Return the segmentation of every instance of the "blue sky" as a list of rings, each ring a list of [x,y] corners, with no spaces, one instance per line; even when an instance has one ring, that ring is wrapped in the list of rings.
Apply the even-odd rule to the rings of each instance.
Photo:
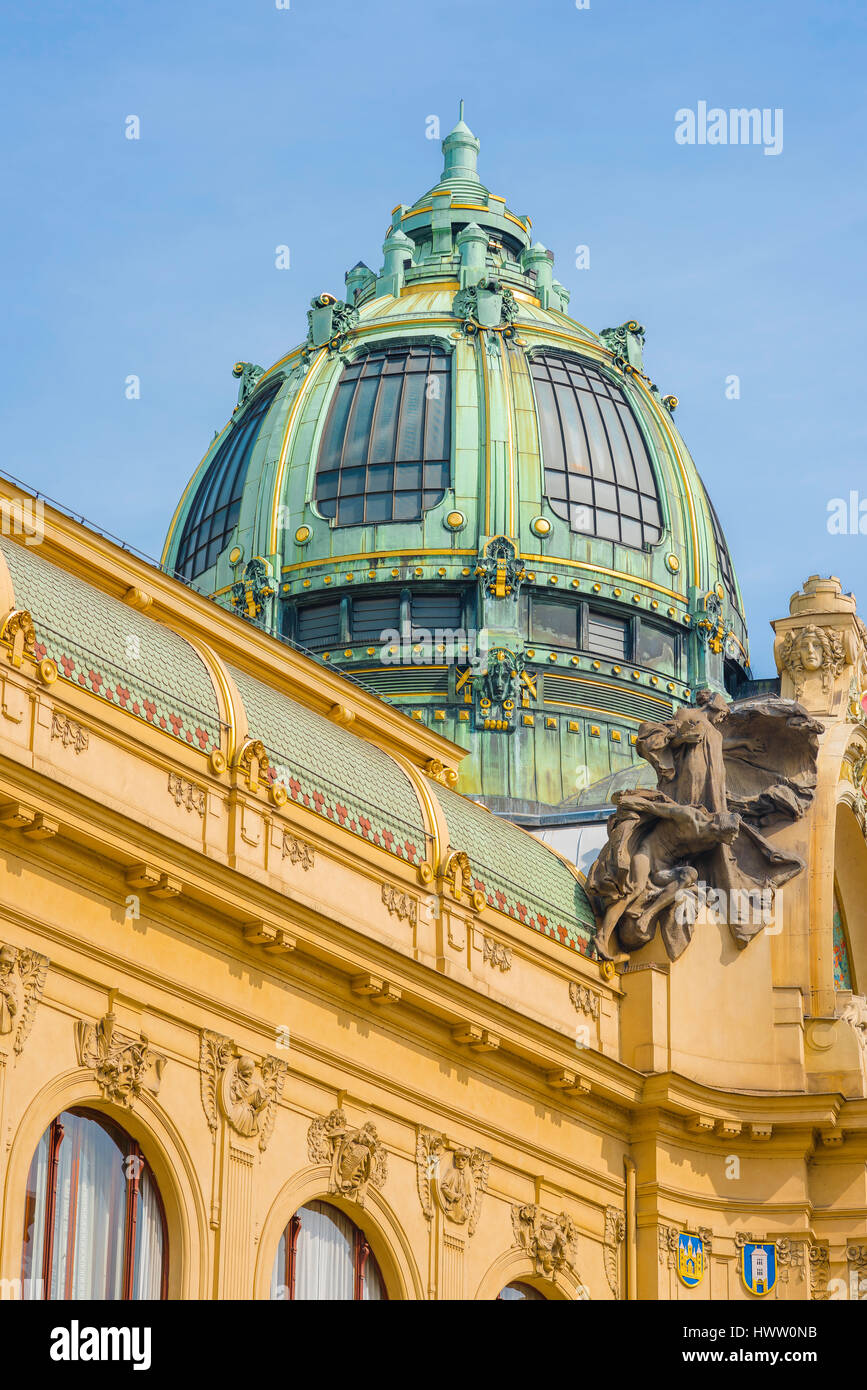
[[[663,391],[679,396],[678,422],[722,516],[746,599],[756,675],[773,671],[768,618],[787,612],[789,596],[810,572],[834,573],[867,604],[867,536],[828,534],[827,503],[856,489],[867,502],[864,387],[867,94],[867,9],[855,0],[727,0],[594,0],[582,11],[570,0],[443,0],[427,6],[381,0],[296,0],[280,11],[273,0],[94,3],[43,1],[4,10],[0,78],[6,205],[2,228],[4,288],[2,467],[155,555],[181,490],[236,399],[231,367],[238,358],[269,364],[303,337],[311,295],[342,290],[344,271],[361,258],[376,268],[391,207],[417,198],[439,176],[440,146],[424,138],[426,117],[436,113],[447,132],[463,95],[467,121],[481,140],[480,173],[557,256],[556,273],[572,292],[570,313],[597,330],[635,316],[647,327],[646,367]],[[720,107],[783,108],[784,151],[770,158],[759,147],[678,145],[674,112],[701,102]],[[124,398],[127,375],[141,377],[141,400]],[[291,248],[291,270],[274,268],[279,243]],[[574,268],[578,244],[590,246],[590,269]],[[138,142],[123,135],[128,115],[141,119]],[[740,400],[726,399],[726,377],[740,377]]]

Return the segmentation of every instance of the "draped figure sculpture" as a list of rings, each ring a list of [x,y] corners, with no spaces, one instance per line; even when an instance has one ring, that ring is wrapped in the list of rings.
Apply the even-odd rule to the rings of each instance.
[[[725,914],[735,942],[743,948],[773,915],[775,890],[805,868],[799,855],[776,848],[765,835],[805,815],[815,791],[818,740],[823,728],[796,702],[765,695],[730,704],[720,695],[704,689],[697,694],[695,707],[678,709],[669,721],[639,725],[636,750],[657,771],[657,789],[615,793],[616,810],[608,823],[608,840],[587,877],[588,893],[599,923],[595,940],[596,953],[606,960],[650,943],[658,926],[669,958],[675,960],[689,944],[702,900],[711,892],[723,904],[761,902],[761,911]]]

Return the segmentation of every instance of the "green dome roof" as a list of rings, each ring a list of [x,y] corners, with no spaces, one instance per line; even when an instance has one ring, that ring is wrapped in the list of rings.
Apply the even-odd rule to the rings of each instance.
[[[719,520],[673,418],[676,399],[662,395],[643,368],[644,330],[636,320],[596,333],[566,314],[569,295],[554,277],[553,256],[477,174],[478,141],[462,118],[444,141],[441,180],[413,204],[394,208],[378,275],[360,260],[346,275],[345,299],[323,293],[311,302],[306,340],[268,369],[238,362],[239,404],[184,492],[168,535],[163,561],[220,601],[340,666],[471,751],[462,766],[460,787],[501,810],[556,806],[630,764],[638,721],[666,716],[701,684],[734,692],[749,675],[747,637],[738,585]]]

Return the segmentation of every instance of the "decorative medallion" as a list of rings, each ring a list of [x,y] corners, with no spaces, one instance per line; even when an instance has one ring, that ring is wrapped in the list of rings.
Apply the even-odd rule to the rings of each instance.
[[[258,1064],[252,1056],[242,1053],[230,1039],[203,1029],[200,1050],[200,1080],[202,1101],[209,1127],[214,1134],[218,1127],[219,1115],[223,1115],[236,1133],[246,1138],[258,1137],[260,1152],[265,1150],[274,1127],[278,1100],[281,1095],[288,1064],[269,1055]]]
[[[363,1207],[368,1187],[382,1188],[387,1178],[387,1152],[379,1140],[373,1122],[367,1122],[360,1128],[351,1127],[343,1109],[336,1109],[323,1119],[314,1119],[309,1127],[307,1138],[308,1156],[311,1163],[328,1164],[330,1169],[328,1189],[329,1193],[343,1196]]]
[[[488,1182],[490,1154],[482,1149],[450,1145],[445,1137],[422,1127],[418,1130],[416,1154],[418,1190],[424,1214],[429,1221],[434,1215],[434,1201],[440,1207],[447,1219],[457,1225],[466,1225],[468,1234],[472,1236],[478,1224],[483,1196]]]

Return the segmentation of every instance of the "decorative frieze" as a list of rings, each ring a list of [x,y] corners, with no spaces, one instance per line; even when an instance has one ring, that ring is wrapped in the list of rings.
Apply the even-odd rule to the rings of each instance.
[[[548,1278],[563,1270],[570,1270],[574,1275],[578,1231],[574,1222],[565,1212],[555,1215],[545,1212],[540,1206],[533,1204],[517,1204],[512,1207],[512,1219],[515,1243],[531,1256],[536,1274]]]
[[[168,773],[168,790],[177,807],[183,807],[189,812],[197,812],[200,817],[204,817],[206,805],[206,795],[204,789],[172,772]]]
[[[158,1093],[166,1061],[166,1057],[151,1049],[147,1036],[134,1034],[117,1026],[114,1013],[108,1013],[95,1024],[79,1019],[75,1025],[76,1048],[79,1065],[92,1071],[105,1099],[129,1107],[146,1090],[154,1095]]]
[[[510,971],[512,962],[512,950],[504,944],[486,935],[483,939],[483,960],[502,972]]]
[[[311,1163],[329,1165],[328,1192],[354,1201],[362,1208],[369,1186],[381,1190],[387,1178],[387,1152],[378,1137],[374,1124],[368,1121],[359,1128],[351,1127],[345,1112],[338,1107],[325,1118],[314,1119],[309,1127],[307,1137],[308,1156]]]
[[[282,844],[282,859],[289,858],[292,865],[299,865],[306,872],[314,866],[315,858],[314,847],[292,835],[288,830],[284,830]]]
[[[436,1203],[450,1222],[467,1227],[468,1236],[474,1235],[480,1215],[483,1195],[487,1188],[491,1155],[482,1149],[450,1144],[445,1135],[420,1127],[418,1131],[416,1154],[418,1191],[425,1217],[432,1221]]]
[[[38,1004],[42,997],[49,962],[47,957],[33,950],[4,944],[0,948],[0,1035],[14,1035],[12,1044],[15,1055],[20,1055],[32,1027]]]
[[[58,739],[65,749],[71,747],[77,755],[88,749],[90,732],[60,711],[55,709],[52,714],[51,732],[50,736],[52,740]]]
[[[415,927],[418,919],[418,900],[410,894],[403,892],[387,882],[382,884],[382,900],[391,915],[396,915],[399,921],[406,920],[409,925]]]
[[[590,1017],[594,1020],[598,1020],[600,1008],[600,995],[595,991],[575,981],[569,981],[569,993],[570,999],[576,1011]]]
[[[258,1138],[259,1151],[264,1151],[270,1139],[276,1118],[277,1104],[282,1091],[288,1064],[269,1055],[257,1063],[253,1057],[241,1051],[230,1039],[204,1029],[201,1034],[200,1057],[201,1098],[209,1127],[216,1134],[221,1114],[235,1132],[245,1138]]]

